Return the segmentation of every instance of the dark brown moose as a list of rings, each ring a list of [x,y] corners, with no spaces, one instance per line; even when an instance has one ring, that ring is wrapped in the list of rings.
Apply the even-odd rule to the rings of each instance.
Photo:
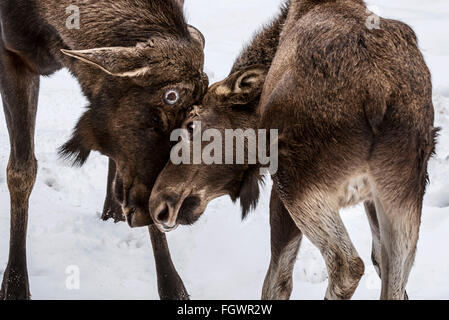
[[[364,271],[364,265],[350,239],[339,215],[339,209],[364,201],[373,236],[373,261],[382,280],[381,299],[407,299],[406,285],[414,259],[419,230],[423,196],[427,182],[427,163],[435,148],[436,134],[430,73],[418,48],[416,36],[410,27],[396,20],[380,19],[378,27],[368,23],[373,18],[362,0],[291,0],[286,18],[285,13],[254,40],[237,61],[230,76],[210,87],[201,107],[195,108],[183,125],[192,139],[196,133],[195,121],[200,122],[202,132],[213,127],[224,135],[225,129],[278,129],[278,170],[272,177],[274,183],[270,203],[272,256],[263,291],[263,299],[289,299],[292,288],[292,271],[303,233],[319,248],[326,263],[329,279],[326,299],[351,299]],[[204,211],[209,201],[221,195],[230,195],[232,199],[240,199],[244,216],[258,201],[261,164],[175,165],[169,162],[154,186],[150,200],[150,211],[161,230],[170,230],[178,224],[194,223]],[[272,62],[270,56],[281,28],[278,49]],[[187,137],[180,142],[190,145]],[[210,143],[202,142],[204,149]]]
[[[79,81],[83,92],[89,101],[88,110],[80,119],[71,139],[61,149],[61,154],[80,166],[86,161],[91,151],[98,151],[112,159],[108,189],[113,185],[115,194],[130,226],[134,227],[150,225],[152,221],[148,211],[148,198],[158,175],[169,158],[170,144],[169,137],[178,120],[185,116],[185,110],[201,99],[207,89],[208,81],[203,71],[203,53],[204,39],[200,32],[186,23],[182,10],[183,1],[167,0],[88,0],[77,3],[79,11],[79,29],[69,24],[67,13],[74,9],[72,0],[2,0],[0,4],[1,35],[0,42],[0,87],[11,143],[11,152],[7,172],[7,177],[11,198],[11,232],[9,260],[4,274],[0,299],[30,299],[26,259],[26,243],[28,200],[36,179],[37,165],[34,153],[34,134],[40,75],[49,75],[65,66]],[[188,294],[172,263],[165,236],[152,225],[150,231],[155,256],[160,297],[164,299],[188,299]],[[105,205],[106,209],[113,207],[113,200],[110,196]]]

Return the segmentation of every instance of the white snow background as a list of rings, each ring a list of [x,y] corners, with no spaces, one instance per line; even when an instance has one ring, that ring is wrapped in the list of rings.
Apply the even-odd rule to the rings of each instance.
[[[125,223],[103,222],[99,220],[104,199],[107,170],[107,158],[94,153],[82,169],[72,168],[57,157],[57,148],[65,142],[87,103],[75,79],[64,70],[48,78],[42,79],[36,134],[36,150],[39,167],[37,182],[30,200],[28,243],[28,262],[32,299],[158,299],[154,260],[147,228],[131,230]],[[449,299],[449,41],[449,0],[370,0],[367,4],[376,6],[374,10],[384,17],[397,18],[411,25],[418,35],[420,46],[433,75],[436,124],[442,127],[437,153],[430,163],[431,184],[426,195],[418,251],[407,289],[411,299]],[[168,235],[173,260],[193,299],[259,299],[270,257],[268,203],[271,183],[267,183],[258,207],[245,222],[241,223],[239,204],[233,204],[228,197],[219,198],[211,203],[202,219],[193,227],[183,227]],[[206,67],[212,83],[225,77],[238,53],[254,32],[278,12],[279,0],[186,0],[186,11],[189,22],[202,30],[207,40],[206,53]],[[341,212],[354,244],[365,263],[366,271],[354,296],[355,299],[377,299],[380,295],[380,284],[371,262],[371,233],[361,205]],[[306,240],[303,244],[295,267],[293,299],[323,299],[327,284],[326,270],[319,251]],[[0,117],[0,278],[7,263],[9,233],[9,196],[5,177],[9,151],[9,142],[4,117]],[[80,290],[66,289],[66,268],[71,265],[79,266],[80,273]]]

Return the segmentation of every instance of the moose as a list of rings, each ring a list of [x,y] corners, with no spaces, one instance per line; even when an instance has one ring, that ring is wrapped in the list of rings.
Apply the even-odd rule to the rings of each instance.
[[[26,241],[28,210],[28,200],[33,188],[37,172],[37,163],[34,152],[34,135],[40,76],[47,76],[62,68],[67,68],[78,80],[89,103],[88,109],[78,122],[71,138],[61,149],[60,154],[80,166],[86,161],[91,151],[97,151],[110,158],[108,194],[105,205],[107,215],[124,215],[131,228],[150,225],[149,230],[155,255],[159,292],[161,299],[188,299],[188,294],[172,262],[166,238],[154,225],[148,212],[148,198],[158,175],[168,160],[170,148],[169,133],[185,115],[186,110],[201,99],[208,87],[208,79],[203,71],[204,55],[204,37],[197,29],[187,24],[183,14],[183,1],[177,0],[91,0],[80,2],[80,29],[68,28],[66,10],[73,2],[68,0],[5,0],[0,3],[1,36],[0,41],[0,88],[11,145],[10,157],[7,169],[7,179],[11,202],[11,233],[8,265],[5,271],[0,295],[1,299],[30,299],[26,257]]]
[[[427,164],[434,151],[438,129],[434,127],[434,114],[430,73],[418,48],[416,35],[410,27],[399,21],[379,18],[379,28],[368,28],[366,23],[371,14],[362,0],[291,0],[278,18],[257,35],[236,61],[230,75],[226,79],[211,86],[201,105],[192,109],[182,127],[187,133],[180,142],[189,148],[199,130],[214,128],[223,134],[226,129],[278,129],[278,171],[272,174],[273,184],[270,204],[271,260],[262,295],[262,299],[289,299],[292,289],[292,272],[303,234],[320,250],[326,264],[329,277],[325,299],[351,299],[364,272],[364,265],[351,241],[339,214],[339,209],[364,202],[373,237],[372,260],[382,281],[381,299],[407,299],[406,286],[414,259],[418,238],[423,198],[428,180]],[[193,165],[168,163],[157,179],[150,198],[150,212],[156,225],[163,231],[170,231],[180,224],[192,224],[202,215],[211,199],[227,194],[234,200],[240,199],[243,217],[258,203],[261,163],[253,164],[246,160],[244,164],[225,164],[221,163]]]

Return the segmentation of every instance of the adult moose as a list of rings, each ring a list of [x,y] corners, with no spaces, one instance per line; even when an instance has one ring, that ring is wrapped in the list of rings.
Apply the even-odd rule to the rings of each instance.
[[[198,134],[193,121],[201,121],[201,130],[215,128],[224,134],[224,130],[240,128],[279,129],[279,169],[272,176],[274,184],[271,199],[272,262],[264,284],[263,299],[289,298],[291,291],[291,274],[303,232],[320,250],[327,266],[329,277],[326,299],[351,299],[364,271],[364,266],[349,237],[339,215],[339,209],[364,201],[373,234],[373,260],[382,279],[382,299],[407,299],[405,288],[414,259],[419,230],[423,196],[427,182],[427,164],[435,146],[436,130],[433,125],[434,119],[430,73],[418,48],[415,34],[407,25],[394,20],[380,19],[380,28],[370,29],[366,23],[370,15],[362,0],[292,0],[280,37],[278,49],[267,73],[266,61],[259,65],[256,59],[249,65],[239,63],[227,79],[210,87],[202,106],[194,109],[183,125],[191,138]],[[226,194],[235,199],[240,198],[244,214],[258,202],[261,165],[175,165],[169,162],[154,186],[150,200],[150,211],[154,220],[162,230],[170,230],[178,224],[192,223],[198,219],[213,198]],[[257,40],[241,57],[249,56],[254,49],[256,58],[261,50]],[[270,33],[266,43],[273,44]],[[190,145],[187,138],[181,142]]]
[[[169,157],[169,133],[186,109],[200,99],[207,89],[208,81],[202,70],[204,39],[199,31],[186,24],[182,10],[183,1],[167,0],[89,0],[78,3],[80,12],[80,29],[71,29],[66,26],[66,9],[74,2],[67,0],[5,0],[0,3],[1,36],[0,43],[0,86],[11,145],[10,160],[6,171],[11,200],[11,233],[9,259],[4,275],[0,297],[4,299],[30,299],[26,258],[26,239],[28,208],[28,200],[35,181],[37,165],[34,153],[34,133],[40,75],[49,75],[65,66],[78,79],[83,92],[90,102],[88,110],[80,119],[71,139],[61,148],[61,153],[80,165],[84,163],[93,149],[109,157],[117,168],[114,177],[114,191],[130,226],[135,227],[152,224],[148,211],[148,198],[156,178]],[[152,226],[150,232],[155,255],[160,297],[166,299],[188,299],[188,294],[172,263],[165,236]]]

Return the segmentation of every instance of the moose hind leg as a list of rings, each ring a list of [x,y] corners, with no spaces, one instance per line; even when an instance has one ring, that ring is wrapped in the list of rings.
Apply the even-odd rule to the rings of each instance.
[[[424,128],[420,125],[413,125],[407,134],[397,134],[396,127],[390,133],[388,128],[382,131],[384,136],[379,137],[376,145],[373,149],[370,161],[370,170],[374,199],[380,231],[381,247],[381,264],[382,286],[381,299],[407,299],[406,287],[415,256],[421,220],[423,198],[427,182],[427,165],[435,146],[435,131],[432,127],[428,127],[422,132],[416,132],[416,128]]]
[[[402,205],[398,208],[376,197],[376,210],[378,214],[381,234],[381,270],[382,288],[381,299],[398,299],[402,300],[409,299],[405,290],[409,274],[411,270],[415,255],[419,232],[421,210],[418,208],[413,209],[413,206]]]
[[[366,213],[369,223],[372,234],[372,252],[371,256],[372,262],[376,271],[381,279],[381,272],[380,268],[381,264],[381,244],[379,224],[376,210],[374,201],[368,201],[364,203]]]
[[[39,76],[31,72],[20,58],[13,53],[9,52],[0,43],[0,87],[5,115],[9,133],[11,150],[7,171],[7,181],[10,194],[11,209],[9,257],[7,267],[4,273],[1,292],[1,299],[30,299],[26,257],[26,240],[29,198],[35,182],[37,171],[37,163],[34,153],[34,137],[35,123],[39,86]]]
[[[376,207],[374,201],[368,201],[364,203],[366,212],[372,233],[372,251],[371,258],[376,271],[380,279],[382,279],[381,270],[382,243],[380,237],[380,229],[379,222],[377,216]],[[408,300],[408,295],[406,291],[405,292],[404,299]]]
[[[329,283],[325,298],[331,300],[341,300],[350,299],[354,293],[364,272],[364,265],[350,239],[334,201],[325,194],[309,192],[300,197],[292,197],[293,200],[283,200],[293,219],[299,228],[304,234],[320,251],[325,261],[329,278]]]
[[[166,236],[155,227],[157,226],[151,225],[149,229],[151,239],[154,253],[158,283],[158,289],[161,300],[189,300],[189,295],[183,283],[183,282],[175,268],[171,258]]]
[[[271,194],[270,209],[271,245],[271,259],[269,269],[264,281],[262,297],[263,300],[289,300],[293,287],[293,271],[297,255],[302,239],[302,234],[290,216],[289,212],[285,208],[278,195],[274,187]]]

